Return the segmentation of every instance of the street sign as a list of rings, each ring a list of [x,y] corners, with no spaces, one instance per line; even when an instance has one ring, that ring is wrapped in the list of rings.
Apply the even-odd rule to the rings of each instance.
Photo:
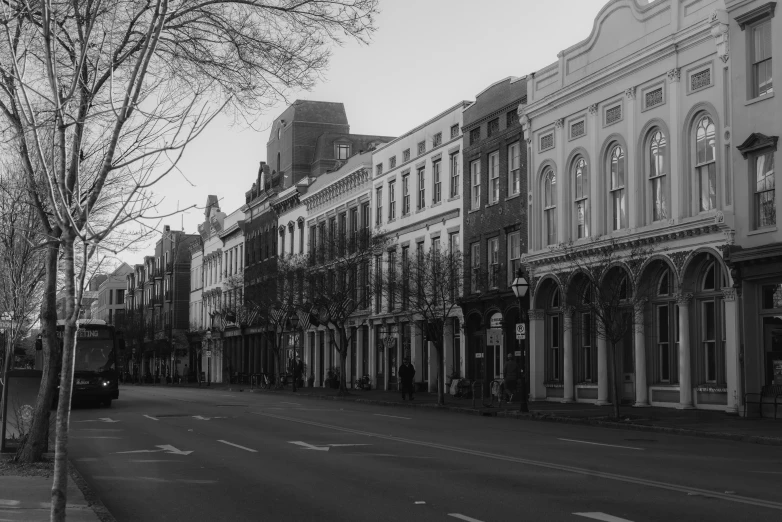
[[[480,352],[477,352],[475,355],[475,357],[479,359],[484,357],[484,354]]]
[[[523,323],[517,323],[516,326],[516,339],[521,340],[526,339],[526,325]]]
[[[501,313],[497,312],[492,315],[490,319],[490,328],[502,328],[502,320],[503,318]]]
[[[496,346],[502,346],[502,330],[497,328],[493,328],[488,330],[487,331],[487,345]]]
[[[515,356],[519,357],[523,354],[522,353],[521,351],[515,351]]]

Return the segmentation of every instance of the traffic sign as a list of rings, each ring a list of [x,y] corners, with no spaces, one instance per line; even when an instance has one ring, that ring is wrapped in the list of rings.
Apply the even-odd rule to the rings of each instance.
[[[526,327],[525,323],[517,323],[516,326],[516,339],[521,340],[526,339]]]

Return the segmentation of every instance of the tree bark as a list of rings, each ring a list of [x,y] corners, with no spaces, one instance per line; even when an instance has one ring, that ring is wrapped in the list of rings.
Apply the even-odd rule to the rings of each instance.
[[[340,345],[338,348],[338,352],[340,356],[341,367],[340,368],[340,386],[339,395],[349,395],[346,385],[346,377],[347,341],[347,337],[344,326],[339,328],[340,338]]]
[[[59,403],[57,408],[54,474],[52,486],[50,521],[55,522],[64,522],[66,517],[68,463],[67,459],[69,418],[71,409],[71,399],[75,359],[75,351],[77,328],[77,310],[74,265],[74,238],[70,235],[66,235],[62,241],[65,288],[65,314],[66,318],[63,335],[63,360],[60,381]]]
[[[30,463],[40,461],[48,446],[48,442],[51,406],[57,381],[58,369],[61,361],[62,353],[59,341],[56,334],[57,319],[56,310],[56,298],[58,266],[59,244],[52,242],[47,248],[45,261],[46,275],[40,318],[43,336],[43,366],[41,383],[36,401],[32,424],[27,438],[17,454],[17,461]]]
[[[437,383],[437,404],[443,407],[445,403],[444,398],[445,397],[444,390],[444,382],[443,371],[444,361],[443,346],[435,344],[436,351],[437,369],[436,375]]]

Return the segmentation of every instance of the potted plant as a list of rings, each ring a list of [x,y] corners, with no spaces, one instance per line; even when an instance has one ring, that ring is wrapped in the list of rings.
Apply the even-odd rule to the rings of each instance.
[[[339,388],[340,382],[340,371],[338,367],[332,367],[327,370],[326,386],[335,389]]]

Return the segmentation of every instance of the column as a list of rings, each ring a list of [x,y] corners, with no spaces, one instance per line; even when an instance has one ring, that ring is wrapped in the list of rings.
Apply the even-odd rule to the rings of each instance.
[[[633,229],[644,223],[643,214],[643,190],[639,189],[638,185],[645,183],[645,179],[630,175],[626,176],[627,192],[628,201],[631,206],[627,217],[629,229]],[[632,137],[636,136],[636,127],[635,123],[636,107],[636,87],[631,87],[625,90],[625,104],[624,111],[627,124],[627,136]],[[627,173],[635,170],[628,167],[635,161],[636,147],[635,139],[631,138],[626,141],[626,153],[625,158]]]
[[[563,363],[564,373],[563,377],[564,383],[564,394],[562,402],[566,403],[575,401],[574,378],[573,339],[573,318],[574,308],[570,306],[566,306],[563,310],[564,325],[563,330],[563,338],[564,352]]]
[[[737,318],[738,309],[736,301],[736,289],[731,287],[722,288],[725,309],[726,347],[725,345],[726,367],[727,395],[727,413],[739,414],[739,397],[740,367],[738,353],[739,353],[738,346],[740,341],[738,337]]]
[[[598,399],[596,403],[598,405],[606,405],[610,403],[609,398],[609,383],[608,360],[608,353],[606,340],[598,335],[597,344],[598,372]]]
[[[680,69],[677,67],[668,72],[668,82],[669,120],[670,139],[668,141],[671,167],[680,165],[680,128],[682,116],[680,112]],[[689,200],[685,197],[688,193],[689,172],[685,173],[679,168],[672,168],[671,178],[669,182],[670,192],[670,217],[678,222],[681,218],[688,216]],[[671,18],[678,21],[678,15]]]
[[[529,368],[527,379],[529,383],[530,395],[530,401],[541,400],[545,400],[546,396],[546,392],[544,384],[545,380],[545,324],[544,319],[545,315],[543,309],[531,309],[528,314],[530,327],[528,348]]]
[[[429,360],[428,361],[429,371],[428,392],[437,392],[437,382],[442,380],[443,376],[438,373],[437,363],[438,357],[437,350],[434,343],[430,341],[427,341],[428,345]]]
[[[555,132],[557,163],[557,170],[556,175],[558,176],[557,191],[557,242],[562,243],[567,243],[571,236],[570,215],[569,211],[568,184],[563,182],[566,178],[565,172],[566,150],[565,152],[566,134],[566,130],[564,126],[564,118],[560,118],[555,121]]]
[[[645,334],[645,310],[646,300],[642,299],[635,303],[634,356],[635,360],[635,385],[636,396],[635,407],[649,407],[646,365]]]
[[[355,373],[357,377],[357,379],[361,379],[363,376],[363,366],[364,360],[363,353],[363,349],[367,340],[364,337],[364,330],[363,326],[359,325],[356,330],[356,359],[355,361],[356,369]]]
[[[438,378],[443,379],[445,395],[447,395],[449,391],[447,386],[449,381],[447,377],[451,375],[454,367],[453,346],[453,338],[454,334],[453,323],[453,319],[450,318],[445,321],[443,344],[443,367]]]
[[[689,293],[677,294],[677,301],[679,308],[679,374],[680,396],[680,404],[677,408],[684,409],[693,409],[692,384],[691,357],[690,336],[690,316],[689,311],[692,298],[692,294]]]

